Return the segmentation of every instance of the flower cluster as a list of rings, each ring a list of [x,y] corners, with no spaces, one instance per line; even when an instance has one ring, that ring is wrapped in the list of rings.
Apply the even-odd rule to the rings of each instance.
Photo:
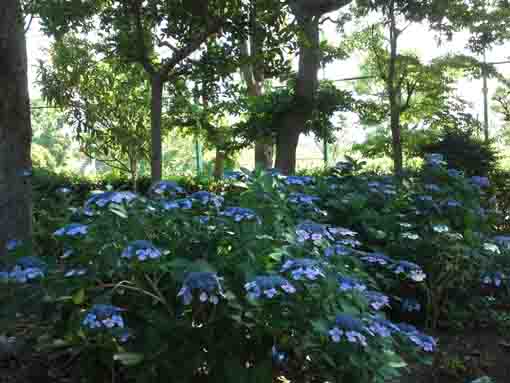
[[[282,181],[287,185],[294,185],[303,186],[310,185],[314,183],[314,178],[309,176],[288,176]]]
[[[339,276],[338,280],[339,284],[339,290],[342,292],[353,291],[357,291],[362,292],[366,290],[367,290],[367,286],[363,283],[357,279],[345,276]]]
[[[7,251],[12,251],[21,246],[23,241],[15,239],[11,239],[7,241],[5,246]]]
[[[247,208],[235,207],[229,207],[220,213],[220,215],[228,217],[233,218],[235,222],[248,221],[255,221],[261,223],[260,219],[257,215],[253,210]]]
[[[160,258],[162,256],[162,252],[149,241],[142,240],[138,240],[130,243],[122,252],[121,257],[124,258],[130,259],[134,258],[142,262],[147,260]]]
[[[290,193],[288,197],[288,201],[291,203],[303,206],[313,206],[316,202],[320,200],[320,197],[315,196],[302,193]]]
[[[112,203],[117,204],[128,203],[134,200],[137,196],[135,193],[127,191],[122,191],[118,192],[113,191],[106,192],[95,194],[86,201],[85,206],[87,209],[95,205],[99,207],[104,207]]]
[[[329,240],[333,241],[334,239],[327,226],[322,224],[317,223],[310,221],[306,221],[297,225],[296,229],[296,233],[298,242],[304,242],[308,240],[315,241],[319,241],[323,239]]]
[[[83,224],[75,223],[71,223],[56,231],[54,233],[55,236],[68,236],[73,237],[77,236],[86,235],[88,231],[88,226]]]
[[[219,208],[223,205],[224,201],[223,197],[216,195],[216,194],[205,191],[199,191],[192,194],[191,195],[191,199],[197,201],[203,205],[211,205],[216,208],[218,209]]]
[[[490,182],[488,178],[486,177],[478,176],[474,176],[470,178],[471,183],[476,186],[480,188],[485,188],[490,187]]]
[[[256,299],[264,296],[270,299],[280,294],[281,293],[292,294],[296,292],[295,287],[286,279],[282,277],[278,276],[258,276],[252,281],[245,284],[244,287],[248,294],[248,297],[252,299]]]
[[[483,285],[488,286],[499,288],[502,284],[504,280],[505,276],[500,272],[493,272],[491,273],[487,273],[483,275],[481,279]]]
[[[188,198],[181,198],[183,199],[178,199],[171,201],[162,201],[162,205],[165,210],[170,210],[177,209],[188,210],[192,208],[193,204],[192,205],[192,200]]]
[[[371,316],[368,321],[367,330],[372,334],[377,335],[384,338],[400,332],[400,330],[398,326],[392,322],[386,319],[379,316]]]
[[[362,333],[367,333],[367,329],[361,320],[351,316],[347,314],[339,314],[336,319],[335,326],[329,330],[329,336],[333,342],[338,343],[343,339],[350,343],[366,346],[367,344],[366,336]]]
[[[425,155],[425,161],[427,165],[436,167],[439,166],[445,165],[447,163],[444,161],[444,157],[442,154],[432,153],[430,154]]]
[[[225,171],[223,177],[226,180],[235,181],[246,182],[250,180],[250,176],[247,174],[240,171]]]
[[[363,262],[374,265],[386,266],[391,264],[395,261],[389,257],[381,253],[373,252],[375,253],[370,253],[360,258]]]
[[[375,310],[380,310],[384,307],[389,307],[390,300],[389,297],[383,294],[376,291],[366,291],[365,290],[364,295],[368,302],[371,308]]]
[[[293,280],[303,280],[301,279],[315,280],[320,277],[324,277],[325,275],[318,261],[313,259],[305,258],[301,259],[291,259],[286,261],[281,268],[281,272],[286,272],[290,271]]]
[[[177,183],[170,181],[163,180],[158,182],[151,186],[150,191],[152,193],[160,196],[175,197],[180,194],[185,194],[185,190],[180,186]]]
[[[402,274],[416,282],[421,282],[426,279],[426,275],[420,267],[416,264],[411,262],[405,261],[397,261],[392,265],[392,269],[395,274],[400,275]]]
[[[324,256],[328,258],[334,256],[347,256],[352,254],[353,249],[340,244],[334,244],[333,246],[327,247],[324,251]]]
[[[103,304],[95,304],[86,314],[85,318],[82,322],[82,325],[87,328],[92,330],[101,329],[111,329],[115,327],[124,328],[125,326],[123,318],[120,313],[124,311],[124,310],[115,306]]]
[[[406,324],[399,324],[398,326],[401,334],[407,336],[409,340],[421,349],[426,352],[432,352],[436,349],[437,345],[437,341],[432,337],[422,333],[413,326]]]
[[[402,300],[401,304],[401,308],[403,312],[420,312],[421,310],[421,305],[417,300],[410,298],[406,298]]]
[[[183,285],[177,295],[178,297],[182,297],[183,303],[187,305],[191,304],[194,295],[198,296],[200,302],[204,303],[209,302],[215,305],[219,303],[219,297],[225,297],[221,284],[221,279],[215,273],[209,272],[189,272],[184,280]]]
[[[43,261],[38,258],[30,256],[22,257],[18,259],[14,267],[9,271],[4,271],[0,272],[0,280],[6,282],[11,281],[17,283],[24,283],[44,277],[47,269],[47,265]]]

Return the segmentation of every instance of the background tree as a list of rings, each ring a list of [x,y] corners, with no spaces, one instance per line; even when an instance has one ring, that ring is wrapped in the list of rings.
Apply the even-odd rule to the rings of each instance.
[[[139,163],[143,160],[150,160],[150,112],[149,105],[150,90],[141,67],[129,64],[124,64],[112,58],[99,60],[94,44],[69,35],[53,44],[50,55],[51,63],[40,63],[39,74],[43,97],[52,105],[58,106],[64,109],[67,122],[74,130],[82,151],[87,157],[99,160],[111,167],[129,175],[135,189],[139,171]]]
[[[27,73],[27,64],[26,43],[24,27],[24,17],[21,6],[21,2],[17,0],[5,0],[0,7],[0,228],[0,256],[4,254],[7,241],[11,239],[26,240],[31,239],[31,189],[29,176],[31,172],[31,128]]]

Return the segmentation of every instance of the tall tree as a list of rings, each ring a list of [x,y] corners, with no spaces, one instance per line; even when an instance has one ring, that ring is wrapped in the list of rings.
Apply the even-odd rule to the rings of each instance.
[[[300,31],[298,72],[294,84],[294,107],[282,118],[276,140],[277,149],[275,166],[286,174],[295,172],[296,164],[296,152],[300,135],[305,130],[308,122],[312,119],[318,86],[318,73],[321,61],[320,36],[319,27],[323,16],[350,4],[353,0],[289,0],[288,3],[293,14]]]
[[[447,6],[436,0],[357,0],[356,14],[361,17],[372,11],[378,12],[382,17],[380,23],[384,26],[388,43],[388,51],[387,64],[384,68],[385,73],[380,73],[385,81],[389,107],[389,118],[392,141],[392,157],[394,165],[394,173],[399,176],[403,170],[403,152],[401,118],[402,108],[405,107],[402,94],[406,76],[402,76],[409,58],[399,52],[399,41],[404,32],[412,23],[427,20],[433,24],[443,19]]]
[[[50,53],[51,63],[39,63],[39,76],[43,97],[52,104],[64,109],[68,124],[74,129],[82,151],[87,157],[99,160],[113,168],[129,175],[136,190],[140,161],[150,159],[150,113],[149,104],[150,90],[140,65],[126,64],[114,58],[100,59],[94,44],[73,35],[69,35],[53,44]]]
[[[0,256],[5,252],[6,242],[11,239],[26,240],[31,239],[31,188],[30,184],[31,160],[30,156],[31,146],[31,127],[27,72],[27,62],[26,43],[24,27],[24,18],[20,0],[3,0],[0,9]]]
[[[216,38],[229,43],[239,30],[243,30],[247,24],[245,20],[245,2],[240,0],[116,0],[110,1],[92,0],[86,3],[79,3],[76,8],[68,7],[60,1],[49,0],[45,3],[40,1],[41,9],[45,11],[43,19],[47,30],[57,37],[69,30],[86,30],[95,25],[103,41],[106,53],[116,55],[124,60],[141,63],[151,81],[151,172],[153,181],[160,180],[162,175],[162,121],[163,89],[165,83],[177,81],[180,77],[189,74],[194,62],[191,58],[192,53],[201,49],[209,39]]]

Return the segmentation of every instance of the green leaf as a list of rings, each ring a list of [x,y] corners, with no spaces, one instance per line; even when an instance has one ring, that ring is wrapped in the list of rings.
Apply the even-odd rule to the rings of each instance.
[[[129,353],[125,352],[127,353],[118,353],[114,355],[113,359],[116,361],[120,361],[120,363],[126,366],[133,366],[138,364],[141,363],[144,358],[143,354],[137,353]]]
[[[83,303],[85,300],[85,291],[83,288],[79,290],[72,296],[72,300],[74,304],[79,305],[83,304]]]

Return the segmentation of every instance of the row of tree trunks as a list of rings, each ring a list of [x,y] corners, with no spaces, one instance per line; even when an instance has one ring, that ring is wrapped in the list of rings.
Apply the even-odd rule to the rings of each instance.
[[[31,219],[31,187],[30,183],[31,161],[30,153],[32,132],[31,127],[27,72],[27,58],[23,16],[21,12],[21,5],[19,0],[2,0],[0,7],[0,255],[4,254],[7,241],[11,239],[30,240],[32,223]]]

